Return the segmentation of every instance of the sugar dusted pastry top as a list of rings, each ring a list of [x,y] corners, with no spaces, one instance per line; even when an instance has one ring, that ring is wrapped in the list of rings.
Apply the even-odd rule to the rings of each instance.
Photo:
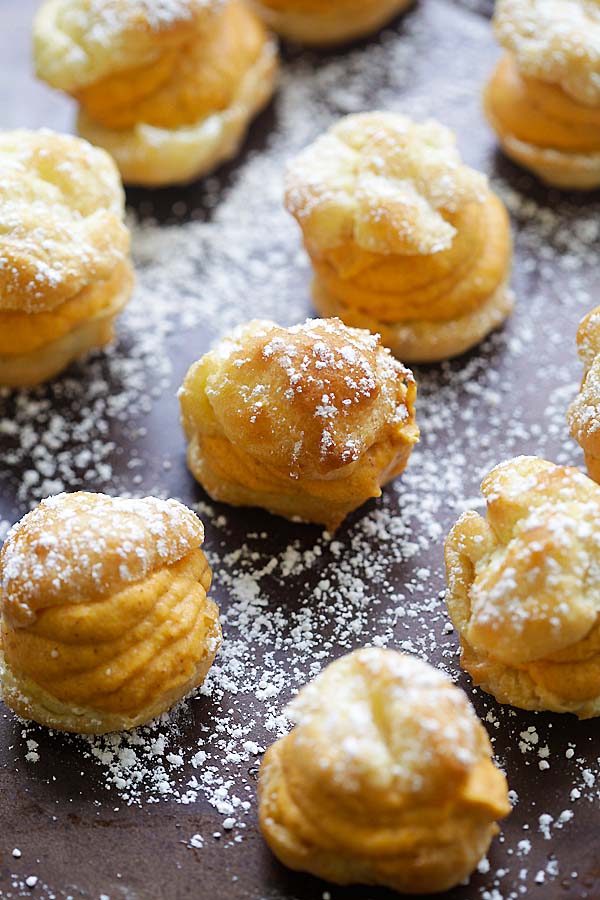
[[[3,615],[17,626],[31,624],[42,609],[71,602],[77,603],[119,590],[148,576],[158,569],[173,564],[202,544],[204,533],[202,524],[192,511],[174,500],[113,498],[106,495],[80,492],[58,495],[44,501],[24,518],[10,531],[0,555]]]
[[[292,758],[300,759],[308,784],[321,784],[327,778],[327,804],[336,807],[354,803],[358,793],[383,816],[386,809],[436,802],[441,807],[484,756],[492,756],[487,736],[464,694],[442,673],[415,657],[376,648],[369,648],[353,652],[330,665],[312,682],[304,687],[286,711],[297,726],[287,739],[293,742]]]
[[[129,247],[128,231],[123,223],[124,197],[120,178],[114,163],[107,153],[80,139],[43,130],[37,132],[22,130],[0,133],[0,309],[33,312],[53,309],[73,296],[91,282],[108,278],[127,255]]]
[[[203,428],[210,428],[210,421],[233,442],[254,456],[294,476],[319,477],[356,462],[386,431],[408,420],[415,390],[413,375],[382,346],[379,337],[364,330],[349,328],[336,319],[312,320],[286,330],[269,321],[253,321],[224,341],[192,368],[181,393],[184,410],[200,396],[205,395],[211,407],[201,414]],[[196,391],[196,378],[204,379],[204,391]]]
[[[211,17],[224,6],[226,0],[45,0],[34,19],[34,40],[37,74],[54,87],[71,92],[82,88],[115,72],[152,63],[166,49],[176,49],[198,30],[209,26]]]
[[[497,0],[494,20],[496,36],[501,44],[515,55],[519,69],[523,74],[558,85],[577,102],[594,106],[600,104],[600,2],[596,0]]]
[[[307,240],[324,249],[337,247],[352,240],[362,249],[376,253],[416,255],[437,253],[451,246],[456,230],[445,214],[457,212],[469,203],[483,200],[487,193],[486,177],[462,164],[452,132],[432,120],[419,124],[401,115],[381,112],[347,116],[300,154],[288,167],[286,182],[286,206],[299,222]]]
[[[509,665],[518,665],[544,658],[560,659],[560,652],[585,639],[596,623],[600,608],[600,488],[577,469],[559,466],[534,457],[520,457],[497,466],[482,483],[482,491],[487,503],[487,520],[469,511],[459,519],[448,539],[446,552],[449,584],[448,603],[453,620],[470,645]]]

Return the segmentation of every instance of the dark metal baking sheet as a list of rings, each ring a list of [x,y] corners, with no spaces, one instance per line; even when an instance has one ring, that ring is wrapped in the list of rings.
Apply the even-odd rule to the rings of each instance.
[[[598,260],[600,198],[548,191],[500,156],[480,113],[479,90],[497,55],[484,3],[424,0],[380,37],[334,55],[287,50],[279,97],[253,126],[243,154],[216,176],[190,188],[128,193],[132,215],[155,222],[135,229],[134,246],[140,279],[136,298],[121,322],[117,347],[74,366],[52,385],[29,394],[0,394],[0,517],[4,529],[49,490],[83,488],[119,493],[172,495],[197,508],[206,523],[206,546],[215,570],[214,594],[224,613],[225,647],[205,694],[176,711],[171,719],[118,744],[50,734],[0,708],[0,897],[214,898],[218,900],[383,900],[389,893],[365,888],[343,889],[283,870],[270,856],[257,829],[255,793],[259,752],[276,736],[285,699],[329,660],[368,641],[413,651],[449,671],[468,692],[489,731],[514,793],[515,809],[471,883],[447,894],[449,900],[600,898],[599,723],[504,708],[471,687],[458,668],[456,636],[449,626],[443,603],[442,539],[461,510],[477,503],[479,479],[499,460],[522,452],[580,465],[582,455],[567,435],[563,414],[580,377],[574,342],[578,318],[600,300]],[[294,225],[280,208],[280,174],[284,159],[345,112],[382,106],[423,118],[431,114],[457,130],[465,159],[486,171],[510,208],[515,233],[517,313],[507,326],[470,355],[444,365],[417,369],[422,440],[404,476],[378,500],[352,516],[332,541],[315,528],[292,525],[255,510],[233,510],[211,504],[186,471],[175,393],[188,365],[225,329],[247,317],[267,315],[289,324],[310,314],[309,273]],[[33,0],[0,0],[0,126],[72,128],[73,108],[68,101],[35,82],[30,74],[29,31]],[[210,776],[193,800],[189,781]]]

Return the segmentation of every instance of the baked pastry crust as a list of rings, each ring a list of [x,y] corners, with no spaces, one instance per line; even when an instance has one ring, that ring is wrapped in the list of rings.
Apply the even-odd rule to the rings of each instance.
[[[126,183],[154,186],[188,182],[210,171],[236,153],[252,117],[267,103],[273,93],[277,66],[276,47],[260,22],[241,0],[173,0],[168,4],[147,0],[46,0],[34,23],[34,43],[38,74],[50,83],[72,94],[79,101],[78,133],[112,153]]]
[[[352,41],[376,31],[411,5],[414,0],[250,0],[250,4],[269,27],[287,39],[300,43],[315,46],[331,46]]]
[[[498,0],[495,13],[495,31],[500,43],[508,52],[500,61],[484,93],[484,105],[488,120],[496,132],[507,155],[534,172],[547,183],[563,188],[590,189],[600,185],[600,12],[597,2],[584,0]]]
[[[534,457],[520,457],[498,465],[485,479],[481,489],[487,503],[487,519],[470,510],[462,515],[449,534],[445,550],[448,582],[447,603],[452,621],[461,635],[461,663],[478,685],[504,703],[527,709],[574,713],[583,719],[600,714],[600,612],[597,557],[596,527],[600,510],[600,488],[575,468],[562,467]]]
[[[296,727],[267,751],[259,776],[259,813],[261,830],[272,851],[285,865],[342,884],[357,883],[383,885],[404,893],[430,893],[448,889],[470,876],[498,830],[495,820],[510,813],[505,776],[494,766],[489,740],[464,694],[441,673],[419,659],[389,650],[370,648],[353,652],[328,666],[313,682],[303,688],[287,710]]]
[[[115,318],[130,297],[133,284],[133,271],[129,256],[129,234],[124,222],[124,196],[117,169],[107,154],[82,140],[46,131],[22,131],[0,133],[0,254],[5,264],[0,267],[0,384],[15,386],[36,384],[57,374],[72,360],[89,349],[104,345],[112,338]]]
[[[567,416],[571,434],[584,450],[585,461],[589,476],[596,482],[600,482],[600,307],[597,307],[584,317],[579,326],[577,334],[578,352],[584,367],[584,375],[579,393],[569,408]]]
[[[514,298],[508,287],[512,252],[509,218],[501,201],[489,190],[485,177],[462,164],[451,131],[432,121],[418,125],[398,114],[376,112],[346,117],[302,153],[288,166],[285,203],[302,228],[305,246],[314,266],[313,302],[321,314],[338,314],[347,324],[366,326],[379,333],[398,357],[409,362],[436,361],[465,351],[502,322],[512,309]]]
[[[260,506],[287,518],[324,524],[333,531],[347,514],[381,492],[381,486],[403,471],[418,436],[414,406],[416,387],[412,374],[382,347],[378,336],[344,326],[339,320],[314,320],[286,329],[267,321],[253,321],[222,341],[190,368],[180,392],[183,426],[189,441],[188,464],[193,474],[213,499],[237,505]]]
[[[204,531],[196,515],[179,503],[151,498],[131,500],[81,492],[56,496],[44,501],[10,531],[0,555],[1,594],[0,686],[4,702],[18,714],[52,728],[81,733],[99,733],[132,728],[155,718],[203,682],[222,640],[216,606],[207,596],[212,574],[201,548]]]

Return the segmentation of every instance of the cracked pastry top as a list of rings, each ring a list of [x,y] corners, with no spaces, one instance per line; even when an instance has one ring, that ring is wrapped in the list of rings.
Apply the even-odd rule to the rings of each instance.
[[[484,102],[487,116],[508,156],[532,171],[549,184],[564,188],[591,189],[600,186],[600,4],[595,0],[497,0],[494,20],[495,34],[505,52],[485,89]]]
[[[377,30],[411,5],[412,0],[249,0],[250,4],[267,25],[287,39],[308,45],[321,46],[342,44],[365,36]]]
[[[520,457],[498,465],[483,481],[482,492],[487,504],[486,518],[471,510],[463,514],[452,529],[446,541],[447,605],[453,622],[461,637],[461,663],[478,685],[504,703],[527,709],[571,712],[584,719],[600,714],[600,543],[597,526],[600,509],[600,487],[575,468],[564,467],[533,457]]]
[[[418,436],[414,406],[416,387],[413,375],[382,346],[378,336],[363,330],[349,328],[336,319],[308,321],[292,328],[282,328],[269,321],[253,321],[226,338],[190,368],[180,392],[183,424],[189,442],[188,463],[195,477],[213,499],[244,506],[259,506],[289,518],[324,524],[334,530],[349,513],[370,498],[381,495],[381,486],[403,471]]]
[[[404,362],[434,361],[462,353],[503,322],[513,308],[513,296],[508,287],[512,254],[510,227],[504,204],[490,191],[485,176],[462,163],[452,132],[432,120],[420,124],[395,113],[373,112],[345,117],[291,161],[287,169],[285,204],[302,229],[305,246],[314,267],[313,301],[321,315],[337,315],[350,326],[365,327],[382,335],[383,342]]]
[[[497,829],[496,820],[510,813],[505,776],[494,765],[489,739],[463,692],[452,684],[447,676],[419,659],[390,650],[371,648],[352,652],[326,667],[292,702],[286,712],[296,727],[267,750],[259,775],[259,817],[262,833],[274,854],[287,866],[341,884],[383,885],[403,893],[426,893],[446,890],[466,879],[486,852]]]
[[[79,492],[50,497],[25,517],[10,531],[0,555],[0,692],[5,703],[22,717],[62,731],[98,733],[132,728],[155,718],[203,682],[222,640],[216,606],[207,596],[212,574],[201,548],[204,527],[193,512],[174,500],[113,498],[105,495]]]
[[[242,0],[44,0],[34,21],[34,52],[37,74],[49,84],[72,95],[79,102],[78,133],[113,154],[125,182],[150,186],[187,182],[205,174],[237,153],[251,119],[268,101],[273,93],[277,63],[276,48],[262,24]]]
[[[0,385],[25,386],[51,379],[76,358],[92,348],[103,346],[113,338],[115,318],[132,294],[133,271],[129,256],[129,233],[124,223],[124,194],[117,169],[108,154],[77,138],[48,131],[0,131]]]

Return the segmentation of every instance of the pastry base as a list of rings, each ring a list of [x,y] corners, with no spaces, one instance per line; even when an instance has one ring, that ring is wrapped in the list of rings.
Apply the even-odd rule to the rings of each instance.
[[[291,805],[290,820],[302,822],[303,811],[295,807],[286,787],[286,773],[283,767],[281,743],[277,741],[268,751],[261,769],[259,785],[259,814],[261,830],[271,850],[284,865],[293,870],[308,872],[318,877],[340,885],[363,884],[389,887],[401,893],[428,894],[448,890],[469,877],[482,857],[487,853],[492,839],[499,829],[495,823],[474,815],[470,821],[464,817],[457,820],[457,840],[422,847],[411,855],[409,847],[395,853],[376,853],[361,855],[335,845],[335,839],[326,833],[325,841],[330,846],[316,846],[313,840],[302,840],[301,828],[296,832],[288,828],[279,811],[282,806]]]
[[[487,91],[484,95],[484,110],[489,123],[496,133],[505,154],[515,162],[531,171],[547,184],[563,189],[576,190],[590,190],[600,187],[600,153],[570,153],[560,150],[539,147],[525,142],[504,131],[491,106]]]
[[[277,52],[274,42],[268,41],[255,65],[247,72],[231,105],[225,110],[204,118],[195,124],[171,130],[140,123],[131,129],[115,130],[102,127],[80,109],[77,122],[78,133],[92,143],[105,149],[112,155],[126,184],[153,187],[188,183],[210,172],[236,154],[243,139],[250,121],[269,101],[274,91],[277,68]]]
[[[197,663],[192,677],[184,683],[157,697],[155,702],[141,710],[127,714],[110,713],[89,707],[76,707],[62,701],[46,691],[30,678],[19,676],[8,664],[0,647],[0,697],[16,714],[27,720],[32,720],[47,727],[67,732],[85,734],[102,734],[114,731],[129,730],[149,722],[172,707],[202,684],[213,662],[221,642],[221,631],[215,606],[213,634],[206,637],[207,652]]]
[[[334,532],[350,512],[354,511],[368,500],[381,496],[381,486],[366,495],[351,495],[352,485],[348,486],[347,494],[342,500],[327,496],[327,480],[323,480],[320,491],[311,493],[302,490],[302,483],[298,481],[287,482],[283,479],[274,484],[273,492],[253,490],[238,482],[223,480],[211,467],[209,454],[204,452],[201,441],[197,435],[191,435],[187,457],[188,466],[193,475],[213,500],[235,506],[260,507],[271,513],[294,521],[324,525],[330,532]],[[408,441],[401,446],[379,478],[379,485],[383,486],[401,473],[407,464],[415,442]],[[374,465],[373,461],[377,456],[378,445],[365,452],[365,458],[358,461],[355,465]]]
[[[349,309],[327,291],[318,277],[313,281],[312,292],[314,304],[320,315],[327,317],[337,316],[350,326],[368,329],[381,335],[383,343],[390,348],[396,357],[405,363],[425,363],[436,362],[460,355],[480,342],[492,331],[500,326],[512,312],[514,305],[514,294],[505,282],[476,310],[456,319],[448,321],[419,321],[399,323],[382,322],[360,311]]]
[[[111,342],[114,336],[114,325],[116,318],[130,297],[134,282],[133,269],[127,264],[121,285],[110,306],[96,316],[81,323],[60,338],[43,347],[28,353],[13,355],[0,355],[0,385],[16,388],[21,387],[30,387],[52,379],[62,371],[74,360],[94,348],[100,348]]]
[[[269,27],[287,39],[295,42],[312,46],[332,46],[349,42],[373,33],[410,6],[414,0],[381,0],[377,3],[366,4],[367,9],[349,12],[347,8],[329,13],[309,13],[276,10],[264,5],[258,0],[250,0],[250,5]]]
[[[525,668],[517,668],[490,658],[474,649],[468,642],[461,638],[461,666],[471,675],[474,684],[493,696],[498,702],[527,710],[575,714],[582,720],[600,715],[600,696],[578,701],[564,699],[546,689],[541,685],[536,683]]]

